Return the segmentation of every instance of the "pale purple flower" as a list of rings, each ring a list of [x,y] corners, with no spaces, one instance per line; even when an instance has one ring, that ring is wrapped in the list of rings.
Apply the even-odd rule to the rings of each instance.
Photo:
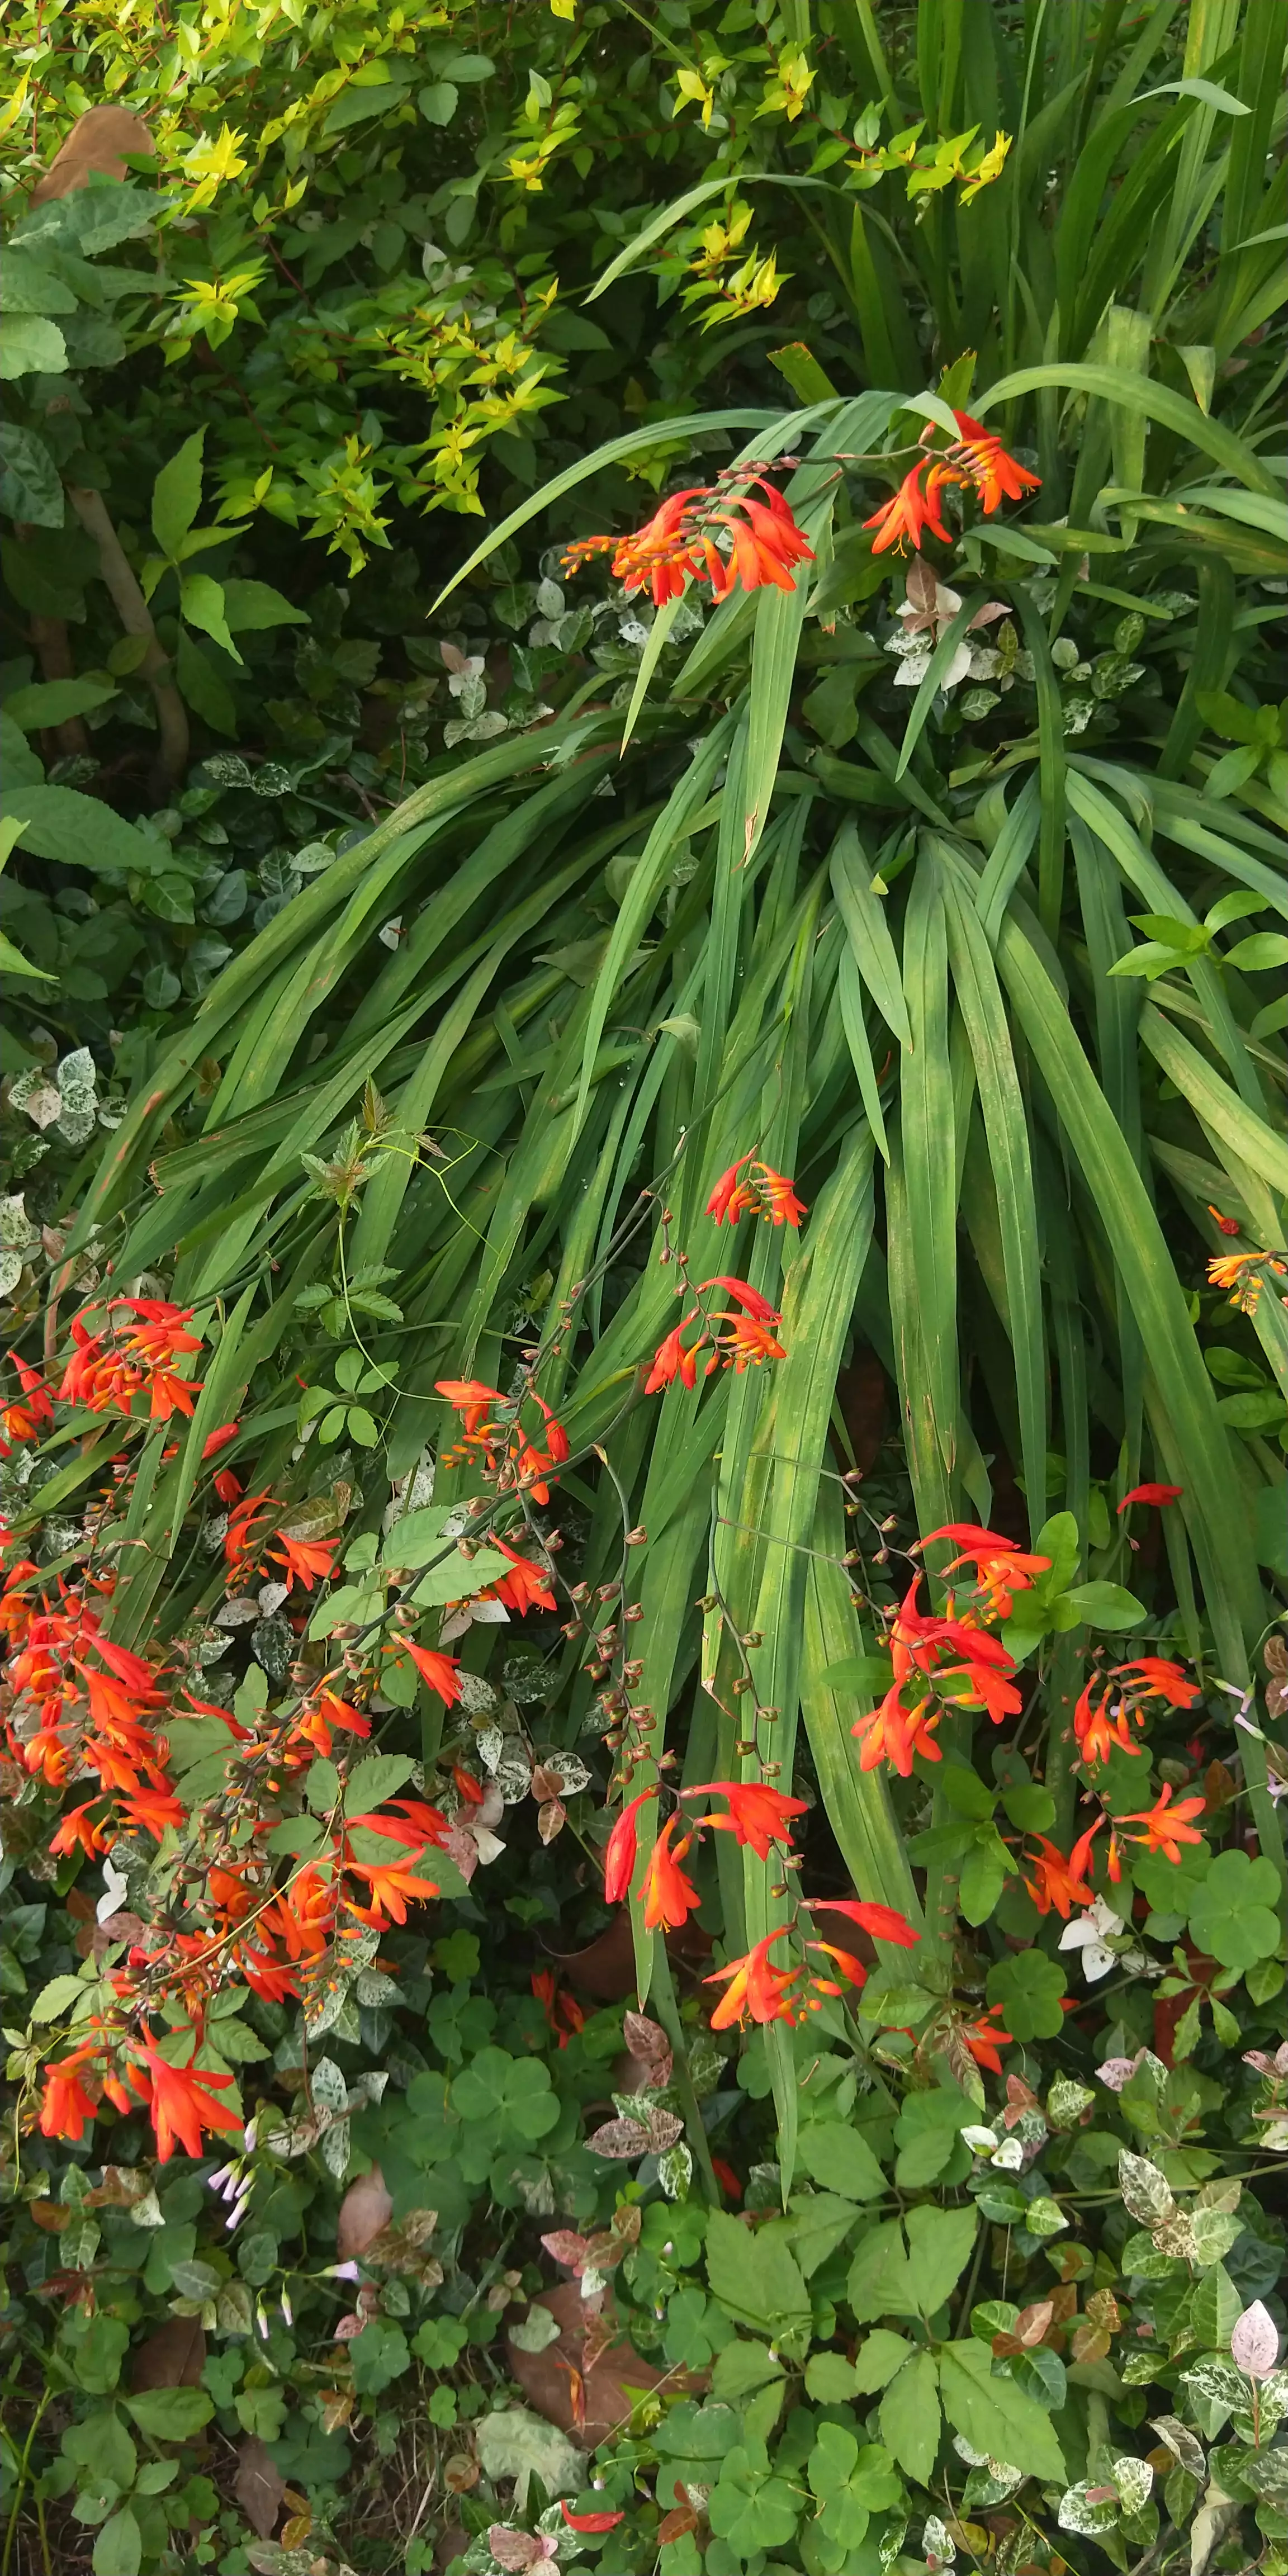
[[[361,2278],[359,2265],[356,2261],[350,2260],[326,2267],[324,2277],[356,2282]]]

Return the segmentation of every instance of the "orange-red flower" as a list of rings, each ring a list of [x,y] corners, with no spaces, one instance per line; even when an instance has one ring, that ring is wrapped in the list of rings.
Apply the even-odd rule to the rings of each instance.
[[[820,1941],[810,1941],[805,1944],[808,1950],[824,1953],[840,1967],[845,1984],[862,1989],[867,1980],[867,1967],[851,1953],[831,1943]],[[816,1994],[837,1995],[844,1993],[844,1986],[814,1970],[811,1981]],[[819,2005],[811,2000],[808,2009],[819,2009]]]
[[[640,1807],[658,1794],[655,1786],[642,1792],[629,1802],[615,1822],[606,1847],[604,1892],[606,1903],[621,1902],[629,1892],[637,1857],[637,1817]]]
[[[267,1936],[281,1941],[291,1959],[319,1957],[328,1947],[335,1919],[336,1899],[334,1887],[311,1865],[294,1875],[260,1917],[261,1928]]]
[[[730,1330],[718,1337],[718,1347],[725,1355],[722,1365],[740,1374],[750,1365],[758,1366],[768,1361],[787,1357],[785,1349],[768,1326],[746,1315],[720,1314],[717,1319],[728,1324]]]
[[[938,492],[950,478],[929,469],[924,458],[904,476],[896,492],[862,524],[877,531],[873,544],[874,555],[896,546],[902,553],[907,542],[918,552],[926,528],[945,545],[953,541],[939,514]],[[922,488],[923,472],[926,478],[926,489]]]
[[[292,1738],[311,1744],[314,1750],[329,1758],[332,1748],[332,1730],[338,1727],[361,1738],[370,1736],[371,1719],[341,1698],[324,1681],[297,1715],[292,1728]]]
[[[701,1282],[700,1287],[703,1293],[712,1288],[719,1288],[732,1297],[754,1321],[762,1325],[775,1326],[782,1322],[781,1315],[768,1299],[746,1281],[723,1274],[718,1274]]]
[[[491,1406],[506,1402],[502,1392],[473,1379],[436,1381],[436,1389],[461,1416],[464,1434],[468,1439],[477,1436],[488,1418]]]
[[[853,1921],[872,1938],[902,1947],[910,1947],[919,1942],[921,1935],[909,1923],[902,1913],[882,1903],[859,1900],[828,1899],[816,1901],[817,1906],[830,1914],[838,1913]]]
[[[113,1408],[128,1416],[136,1393],[147,1393],[152,1421],[168,1421],[175,1412],[191,1417],[201,1384],[179,1378],[172,1363],[202,1348],[200,1338],[183,1330],[194,1312],[160,1300],[114,1298],[107,1303],[108,1330],[90,1334],[83,1313],[72,1322],[73,1351],[58,1392],[62,1398],[100,1412]]]
[[[599,535],[575,541],[563,554],[564,569],[578,570],[595,554],[611,552],[613,576],[623,582],[628,597],[647,586],[657,607],[682,594],[687,579],[710,580],[713,598],[721,600],[740,584],[749,592],[767,584],[788,590],[793,587],[794,567],[814,555],[784,496],[762,476],[745,467],[729,479],[753,483],[766,496],[762,502],[722,484],[689,488],[665,497],[644,526],[619,539]],[[719,530],[727,535],[728,553],[722,553],[716,537]]]
[[[27,1363],[16,1351],[11,1356],[20,1381],[22,1396],[0,1408],[0,1456],[9,1457],[13,1443],[20,1444],[37,1438],[45,1426],[53,1422],[53,1409],[41,1372]]]
[[[901,1696],[902,1679],[897,1674],[879,1707],[856,1721],[850,1731],[861,1743],[860,1768],[866,1771],[875,1769],[883,1761],[889,1761],[900,1777],[910,1777],[915,1754],[932,1761],[942,1760],[941,1750],[932,1740],[941,1717],[928,1694],[921,1697],[910,1711],[904,1707]]]
[[[46,2069],[39,2123],[41,2133],[48,2138],[66,2138],[74,2143],[79,2141],[87,2124],[95,2119],[95,2105],[80,2082],[80,2073],[95,2053],[91,2050],[81,2050]]]
[[[110,1846],[104,1830],[104,1820],[93,1821],[90,1810],[99,1801],[91,1799],[65,1815],[51,1838],[49,1849],[52,1856],[65,1857],[80,1849],[88,1859],[101,1854]]]
[[[806,1209],[796,1196],[793,1181],[765,1163],[745,1155],[719,1177],[707,1203],[707,1214],[717,1222],[736,1223],[743,1212],[754,1212],[775,1225],[789,1224],[797,1228]],[[744,1165],[751,1163],[749,1176],[741,1177]]]
[[[749,1154],[745,1154],[719,1176],[708,1199],[706,1213],[718,1223],[726,1221],[736,1223],[740,1214],[755,1205],[754,1192],[740,1176],[746,1163],[751,1159]]]
[[[248,1573],[260,1558],[266,1531],[256,1529],[256,1523],[280,1507],[269,1490],[248,1495],[230,1511],[223,1541],[225,1561],[231,1571]]]
[[[575,2514],[570,2508],[566,2500],[561,2500],[561,2513],[568,2528],[580,2534],[603,2534],[615,2528],[624,2518],[623,2512],[595,2511],[582,2515]]]
[[[140,1786],[123,1800],[123,1812],[130,1826],[145,1831],[159,1842],[168,1827],[180,1828],[184,1822],[185,1810],[180,1800],[174,1794],[152,1787]]]
[[[1237,1310],[1250,1315],[1255,1312],[1265,1276],[1288,1277],[1288,1263],[1267,1251],[1250,1250],[1209,1260],[1207,1274],[1211,1284],[1231,1291],[1230,1302]]]
[[[203,1464],[217,1454],[237,1436],[240,1428],[239,1422],[235,1420],[221,1426],[209,1434],[204,1442],[201,1455]]]
[[[1152,1697],[1163,1698],[1171,1707],[1185,1709],[1201,1695],[1199,1685],[1189,1680],[1179,1665],[1166,1657],[1144,1656],[1113,1667],[1108,1675],[1091,1675],[1074,1709],[1074,1729],[1081,1760],[1093,1765],[1108,1761],[1115,1743],[1128,1753],[1139,1754],[1145,1749],[1132,1742],[1128,1721],[1144,1727],[1143,1702]]]
[[[918,1544],[923,1548],[943,1539],[955,1545],[960,1552],[943,1571],[952,1573],[963,1564],[973,1564],[978,1587],[986,1593],[991,1615],[1005,1621],[1011,1614],[1014,1593],[1030,1588],[1036,1575],[1050,1570],[1051,1560],[1041,1555],[1027,1553],[1004,1537],[973,1524],[949,1524],[931,1532]]]
[[[787,1971],[776,1969],[768,1957],[770,1949],[785,1936],[788,1927],[781,1927],[764,1937],[748,1953],[709,1975],[703,1982],[726,1984],[727,1989],[711,2015],[711,2027],[718,2030],[741,2024],[747,2016],[758,2025],[793,2017],[793,1991],[803,1971],[799,1965]]]
[[[685,1876],[679,1864],[690,1847],[691,1837],[686,1834],[673,1849],[672,1840],[679,1819],[673,1816],[661,1830],[647,1864],[641,1891],[644,1907],[645,1929],[678,1929],[700,1902],[699,1892]]]
[[[365,1908],[351,1903],[351,1911],[376,1928],[384,1928],[387,1922],[406,1923],[408,1902],[435,1898],[439,1893],[438,1884],[419,1877],[406,1865],[347,1862],[349,1872],[367,1879],[371,1903]]]
[[[458,1681],[459,1660],[441,1652],[425,1649],[406,1639],[406,1647],[422,1679],[442,1700],[446,1708],[453,1707],[462,1697]]]
[[[1002,2071],[999,2050],[1003,2046],[1012,2044],[1012,2035],[1001,2026],[1000,2018],[1002,2007],[998,2005],[988,2009],[973,2022],[959,2024],[957,2034],[978,2064],[999,2075]]]
[[[980,498],[985,515],[993,515],[1003,499],[1021,501],[1026,491],[1040,488],[1040,478],[1022,465],[1004,448],[999,438],[970,416],[955,409],[954,416],[961,434],[959,443],[950,453],[962,463]]]
[[[1155,1482],[1146,1482],[1132,1488],[1116,1507],[1119,1516],[1135,1503],[1161,1507],[1177,1502],[1182,1496],[1184,1488]]]
[[[644,1393],[650,1394],[658,1391],[678,1377],[683,1385],[691,1389],[696,1385],[698,1356],[705,1343],[705,1334],[689,1348],[684,1347],[683,1334],[699,1312],[695,1308],[666,1336],[656,1350],[650,1373],[645,1383]]]
[[[1161,1696],[1172,1708],[1187,1709],[1201,1696],[1201,1685],[1186,1676],[1179,1664],[1168,1658],[1148,1655],[1126,1661],[1113,1668],[1116,1677],[1138,1676],[1132,1687],[1140,1696]]]
[[[243,2126],[240,2115],[214,2096],[232,2085],[233,2077],[197,2069],[193,2062],[182,2068],[170,2065],[151,2044],[145,2043],[143,2052],[148,2071],[150,2107],[160,2161],[168,2161],[177,2141],[189,2156],[200,2159],[202,2130],[234,2132]]]
[[[807,1801],[785,1795],[767,1784],[718,1781],[693,1787],[683,1793],[687,1797],[714,1794],[722,1795],[729,1805],[728,1817],[712,1816],[704,1820],[714,1827],[733,1832],[739,1846],[750,1846],[761,1861],[769,1859],[772,1843],[791,1846],[791,1817],[809,1811]]]
[[[522,1616],[532,1607],[553,1611],[556,1602],[544,1569],[524,1558],[502,1538],[494,1536],[491,1542],[510,1560],[511,1572],[489,1587],[489,1595],[502,1602]]]
[[[1139,1822],[1146,1828],[1142,1835],[1124,1836],[1127,1840],[1145,1845],[1151,1853],[1162,1852],[1169,1862],[1180,1865],[1182,1843],[1199,1844],[1204,1839],[1189,1820],[1204,1813],[1206,1801],[1201,1794],[1172,1803],[1173,1793],[1170,1783],[1165,1785],[1151,1810],[1135,1812],[1117,1820],[1119,1829],[1128,1822]]]
[[[330,1580],[334,1572],[334,1557],[340,1542],[338,1537],[311,1540],[293,1536],[280,1528],[275,1534],[281,1543],[281,1552],[269,1550],[270,1560],[283,1567],[286,1573],[288,1594],[297,1578],[307,1592],[312,1592],[315,1580]]]
[[[1030,1864],[1035,1874],[1025,1880],[1040,1915],[1045,1915],[1054,1907],[1064,1921],[1069,1920],[1072,1905],[1089,1906],[1094,1902],[1094,1891],[1085,1881],[1094,1836],[1104,1819],[1099,1819],[1078,1839],[1067,1858],[1049,1838],[1038,1834],[1039,1856]]]

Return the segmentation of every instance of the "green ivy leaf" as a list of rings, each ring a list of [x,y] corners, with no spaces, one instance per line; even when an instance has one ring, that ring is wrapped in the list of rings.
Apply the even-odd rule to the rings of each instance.
[[[1018,2041],[1054,2037],[1064,2025],[1060,2002],[1068,1989],[1064,1970],[1041,1950],[1022,1951],[995,1963],[989,1972],[986,1984],[987,2003],[1002,2005],[1004,2025]]]
[[[887,2387],[878,2411],[883,2442],[905,2476],[921,2486],[930,2484],[940,2442],[941,2416],[936,2364],[929,2352],[916,2350]]]
[[[945,2412],[956,2430],[977,2449],[1040,2477],[1063,2481],[1067,2475],[1062,2450],[1046,2410],[1007,2378],[993,2376],[990,2353],[980,2341],[970,2340],[948,2344],[939,2354],[940,2388]]]
[[[806,2124],[799,2135],[798,2161],[807,2175],[826,2189],[854,2203],[879,2197],[886,2187],[883,2172],[869,2144],[855,2128],[836,2121],[819,2121]]]
[[[810,2301],[801,2272],[785,2240],[768,2228],[754,2234],[726,2212],[714,2211],[709,2218],[706,2242],[706,2266],[712,2295],[734,2320],[767,2331],[772,2342],[784,2333],[808,2328],[811,2315]]]
[[[203,2389],[185,2386],[158,2388],[140,2392],[125,2399],[128,2411],[143,2432],[155,2439],[166,2441],[181,2441],[196,2433],[209,2421],[214,2412],[214,2401]]]

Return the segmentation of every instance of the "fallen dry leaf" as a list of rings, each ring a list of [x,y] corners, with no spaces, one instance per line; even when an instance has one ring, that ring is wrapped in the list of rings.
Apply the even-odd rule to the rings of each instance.
[[[580,2448],[593,2450],[628,2420],[639,2391],[650,2392],[665,2381],[668,2394],[695,2394],[707,2386],[706,2376],[675,2369],[662,2374],[634,2351],[602,2292],[583,2305],[576,2281],[568,2281],[542,2293],[532,2306],[546,2306],[560,2327],[559,2337],[539,2353],[524,2352],[506,2337],[507,2367],[535,2412],[569,2435]]]
[[[131,2385],[134,2392],[173,2387],[199,2385],[206,2356],[206,2337],[198,2319],[174,2318],[157,2328],[133,2354],[131,2364]]]
[[[156,147],[144,118],[117,105],[99,105],[87,111],[76,120],[55,157],[33,191],[30,203],[34,206],[65,197],[74,190],[85,187],[94,173],[120,181],[126,179],[125,155],[155,155]]]
[[[236,2498],[252,2527],[262,2539],[272,2536],[282,2502],[287,2492],[285,2482],[264,2442],[257,2437],[247,2436],[240,2444],[234,2490]]]
[[[601,2001],[619,2001],[636,1992],[636,1973],[631,1924],[622,1909],[602,1934],[585,1948],[573,1954],[546,1953],[565,1972],[571,1985]],[[681,1965],[704,1965],[711,1954],[712,1941],[691,1919],[677,1932],[667,1936],[668,1955]]]
[[[392,2215],[393,2202],[379,2165],[374,2165],[349,2186],[341,2203],[337,2221],[337,2258],[343,2261],[352,2260],[363,2254],[387,2225]]]

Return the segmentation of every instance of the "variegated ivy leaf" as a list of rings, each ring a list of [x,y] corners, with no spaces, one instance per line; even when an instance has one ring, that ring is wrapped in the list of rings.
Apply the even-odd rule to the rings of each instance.
[[[345,2179],[350,2159],[350,2126],[347,2119],[333,2121],[323,2134],[320,2141],[320,2153],[326,2167],[338,2181]]]
[[[1274,2369],[1278,2355],[1278,2331],[1268,2311],[1258,2300],[1243,2311],[1231,2333],[1231,2357],[1241,2371],[1258,2382],[1266,2379]]]
[[[1131,2215],[1144,2225],[1155,2227],[1172,2216],[1176,2205],[1171,2188],[1162,2172],[1151,2161],[1123,2148],[1119,2152],[1118,2167],[1119,2186],[1124,2203]]]
[[[1234,2213],[1214,2208],[1195,2208],[1190,2223],[1193,2246],[1193,2258],[1200,2266],[1207,2266],[1222,2260],[1232,2248],[1243,2229],[1243,2221]]]
[[[1116,2489],[1103,2478],[1080,2481],[1066,2489],[1060,2499],[1056,2520],[1061,2529],[1082,2536],[1095,2536],[1109,2532],[1116,2527],[1119,2511]]]
[[[1154,2473],[1149,2461],[1129,2455],[1120,2455],[1111,2462],[1109,2473],[1116,2488],[1123,2513],[1129,2516],[1139,2513],[1148,2499],[1153,2485]]]
[[[1249,2392],[1246,2380],[1234,2364],[1212,2355],[1183,2373],[1183,2381],[1197,2410],[1201,2408],[1207,2417],[1206,2428],[1209,2438],[1213,2438],[1229,2415],[1249,2406]]]
[[[658,2178],[666,2198],[672,2201],[679,2201],[687,2198],[693,2174],[693,2156],[688,2144],[681,2140],[664,2152],[658,2159]]]
[[[1096,2098],[1093,2090],[1070,2077],[1060,2077],[1051,2087],[1046,2104],[1046,2116],[1050,2127],[1057,2132],[1070,2130],[1079,2124],[1083,2113],[1093,2106]]]
[[[1150,2426],[1186,2472],[1197,2479],[1202,2479],[1206,2473],[1206,2457],[1202,2446],[1193,2432],[1175,2415],[1165,2415],[1159,2418],[1150,2419]]]
[[[338,2117],[348,2109],[348,2085],[344,2074],[334,2061],[324,2057],[318,2060],[312,2071],[310,2081],[310,2094],[315,2111],[328,2112]]]

